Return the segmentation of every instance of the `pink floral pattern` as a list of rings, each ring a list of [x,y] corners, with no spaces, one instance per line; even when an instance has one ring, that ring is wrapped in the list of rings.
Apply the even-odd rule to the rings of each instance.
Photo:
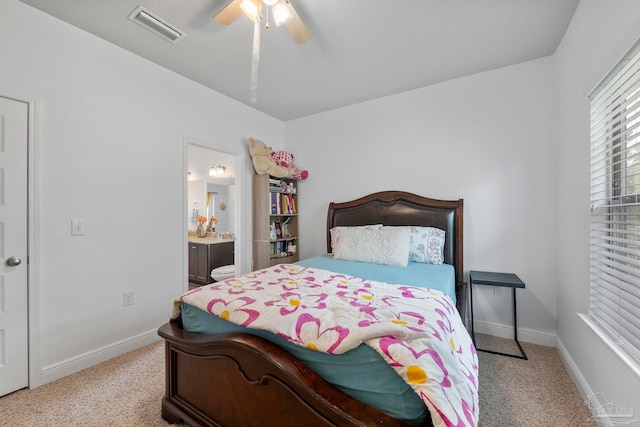
[[[363,343],[375,349],[421,398],[429,409],[435,426],[477,426],[479,414],[478,399],[478,361],[475,348],[450,298],[440,291],[370,281],[314,268],[283,264],[192,290],[180,296],[179,300],[200,308],[231,322],[247,327],[268,330],[300,346],[332,354],[341,354]],[[172,321],[180,317],[179,303],[175,303]]]

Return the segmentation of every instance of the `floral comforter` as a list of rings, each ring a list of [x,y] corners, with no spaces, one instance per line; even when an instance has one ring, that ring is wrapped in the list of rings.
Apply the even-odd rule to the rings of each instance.
[[[288,264],[283,264],[195,289],[180,296],[180,300],[241,326],[267,330],[301,346],[332,354],[341,354],[363,343],[375,349],[413,389],[429,408],[434,426],[477,426],[479,416],[478,395],[478,361],[475,348],[450,298],[440,291],[376,282],[319,269]],[[174,321],[180,318],[180,305],[176,300],[172,317]]]

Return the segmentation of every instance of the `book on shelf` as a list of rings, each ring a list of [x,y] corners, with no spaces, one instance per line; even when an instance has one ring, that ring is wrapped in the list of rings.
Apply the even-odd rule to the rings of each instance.
[[[288,183],[283,180],[280,180],[271,178],[269,181],[269,192],[287,193],[291,193],[295,194],[296,190],[293,182]]]
[[[286,185],[283,180],[277,179],[273,178],[269,179],[269,190],[273,192],[283,192]]]
[[[290,194],[289,193],[290,203],[290,204],[292,211],[293,214],[297,213],[295,203],[295,198]]]
[[[289,239],[293,237],[291,231],[289,221],[292,218],[288,218],[283,221],[271,221],[269,228],[269,238],[272,242],[274,240],[285,239]]]
[[[270,243],[270,256],[273,258],[278,257],[289,256],[294,254],[296,250],[295,239],[285,240]]]
[[[271,213],[272,215],[291,214],[296,214],[297,212],[295,204],[295,199],[292,194],[270,193]]]

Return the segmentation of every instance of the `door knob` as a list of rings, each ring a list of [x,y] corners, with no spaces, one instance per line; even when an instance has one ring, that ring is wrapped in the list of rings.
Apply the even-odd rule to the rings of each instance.
[[[9,257],[6,261],[6,265],[11,266],[17,266],[22,263],[20,262],[22,261],[20,257],[15,256]]]

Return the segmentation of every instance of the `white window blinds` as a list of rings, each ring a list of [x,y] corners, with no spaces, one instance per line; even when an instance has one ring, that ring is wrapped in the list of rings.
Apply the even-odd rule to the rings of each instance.
[[[640,361],[640,53],[637,45],[630,53],[607,77],[591,96],[591,270],[590,315],[632,355]]]

